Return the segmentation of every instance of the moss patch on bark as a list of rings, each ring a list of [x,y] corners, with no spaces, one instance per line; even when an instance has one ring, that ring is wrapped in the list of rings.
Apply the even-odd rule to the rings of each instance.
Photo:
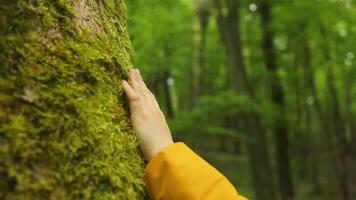
[[[137,149],[137,141],[130,125],[127,108],[121,87],[121,79],[126,77],[130,68],[133,53],[127,32],[126,9],[123,0],[3,0],[0,7],[0,98],[0,199],[127,199],[142,199],[144,195],[142,178],[143,172],[143,162]]]

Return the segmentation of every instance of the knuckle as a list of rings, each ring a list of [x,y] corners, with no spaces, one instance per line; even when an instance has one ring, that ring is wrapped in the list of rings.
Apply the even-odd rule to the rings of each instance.
[[[148,119],[150,116],[150,112],[148,110],[144,109],[141,114],[142,118],[144,119]]]
[[[133,94],[131,97],[131,101],[134,102],[138,102],[140,100],[140,96],[137,94]]]
[[[145,82],[142,80],[138,81],[140,82],[141,86],[147,88]]]

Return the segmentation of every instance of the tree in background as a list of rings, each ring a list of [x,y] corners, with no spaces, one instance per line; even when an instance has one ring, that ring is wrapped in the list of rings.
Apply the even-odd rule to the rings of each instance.
[[[50,1],[34,0],[30,1],[16,0],[4,0],[0,6],[0,65],[0,199],[142,199],[144,195],[142,176],[143,172],[143,162],[138,153],[136,139],[132,132],[127,110],[121,88],[121,79],[125,78],[130,67],[133,53],[126,28],[126,8],[122,0],[92,0],[86,1],[58,0]]]
[[[288,122],[288,119],[286,111],[285,94],[278,72],[279,72],[278,67],[276,62],[275,47],[273,43],[274,35],[272,28],[271,1],[269,0],[261,0],[260,5],[259,3],[260,8],[262,31],[262,47],[264,55],[264,61],[267,69],[269,73],[270,90],[271,96],[271,101],[275,104],[276,112],[276,116],[273,123],[273,128],[275,136],[275,142],[276,150],[278,179],[280,192],[282,200],[285,200],[294,197],[294,191],[291,172],[290,161],[291,161],[290,154]]]
[[[354,95],[342,82],[347,79],[343,74],[343,70],[352,65],[349,57],[344,59],[345,55],[352,55],[353,48],[343,42],[346,40],[353,42],[345,32],[353,32],[350,27],[351,23],[353,6],[348,2],[322,2],[313,7],[308,1],[300,1],[289,5],[278,4],[280,15],[282,8],[287,9],[292,7],[296,10],[307,10],[301,16],[299,12],[290,12],[287,18],[277,21],[281,29],[283,25],[283,34],[288,38],[287,42],[293,45],[287,45],[287,49],[294,49],[293,51],[297,52],[294,59],[296,64],[301,69],[294,71],[301,74],[300,78],[302,83],[298,85],[300,93],[294,94],[292,96],[302,97],[307,105],[301,112],[297,111],[296,113],[301,113],[305,116],[305,120],[301,127],[307,127],[303,131],[307,132],[304,137],[307,144],[299,143],[294,144],[295,147],[306,145],[306,150],[303,156],[309,160],[311,167],[309,172],[316,192],[320,194],[320,170],[326,170],[322,165],[329,166],[328,184],[333,186],[336,190],[340,199],[349,199],[349,169],[350,165],[349,161],[352,156],[348,155],[350,141],[347,137],[347,121],[348,111],[342,109],[342,107],[347,105],[343,99]],[[293,21],[297,25],[293,27],[288,25]],[[348,89],[347,96],[342,94]],[[354,87],[355,83],[351,83],[350,87]],[[325,163],[320,165],[320,161]],[[287,64],[285,59],[283,63]],[[353,106],[348,104],[350,108]],[[298,114],[298,118],[302,115]]]
[[[220,0],[214,0],[213,4],[216,11],[216,17],[218,28],[222,41],[225,46],[230,69],[230,86],[236,94],[245,95],[252,100],[255,98],[255,92],[245,66],[243,52],[243,45],[241,41],[240,18],[240,5],[238,0],[228,0],[225,7]],[[268,200],[276,199],[271,163],[267,145],[265,131],[262,126],[259,113],[253,110],[251,110],[242,114],[240,118],[242,125],[242,130],[253,139],[246,144],[250,163],[254,187],[256,194],[256,199],[261,200],[263,199]],[[238,123],[236,119],[235,123]]]
[[[206,67],[204,67],[206,62],[206,57],[205,53],[207,38],[207,34],[209,21],[210,11],[210,4],[208,0],[195,0],[194,4],[195,10],[197,17],[196,21],[194,23],[194,32],[195,30],[194,41],[195,46],[194,49],[194,60],[192,72],[192,76],[193,80],[192,81],[193,85],[192,96],[192,101],[193,107],[197,106],[198,102],[199,96],[203,95],[203,73]]]

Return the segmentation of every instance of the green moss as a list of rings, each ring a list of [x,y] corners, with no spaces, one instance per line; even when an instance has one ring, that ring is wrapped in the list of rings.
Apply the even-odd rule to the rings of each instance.
[[[104,10],[103,15],[94,16],[97,30],[86,24],[78,26],[76,22],[78,16],[71,0],[34,0],[30,1],[20,0],[4,0],[0,6],[0,35],[0,178],[0,199],[142,199],[144,195],[142,178],[143,172],[143,162],[138,154],[136,137],[133,133],[121,87],[121,79],[127,77],[127,73],[130,68],[133,53],[126,29],[126,10],[122,0],[92,0],[93,10],[99,10],[98,5],[102,3]]]

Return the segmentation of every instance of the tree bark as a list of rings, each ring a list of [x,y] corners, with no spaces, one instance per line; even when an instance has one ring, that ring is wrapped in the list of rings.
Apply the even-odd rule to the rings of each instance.
[[[128,71],[131,67],[132,49],[128,36],[126,20],[126,8],[122,0],[92,0],[80,1],[70,0],[66,1],[54,0],[50,1],[34,0],[29,1],[15,0],[3,0],[0,5],[0,124],[0,199],[49,199],[53,200],[69,199],[144,199],[143,174],[143,162],[140,157],[130,121],[126,101],[121,88],[121,79],[127,78]]]

